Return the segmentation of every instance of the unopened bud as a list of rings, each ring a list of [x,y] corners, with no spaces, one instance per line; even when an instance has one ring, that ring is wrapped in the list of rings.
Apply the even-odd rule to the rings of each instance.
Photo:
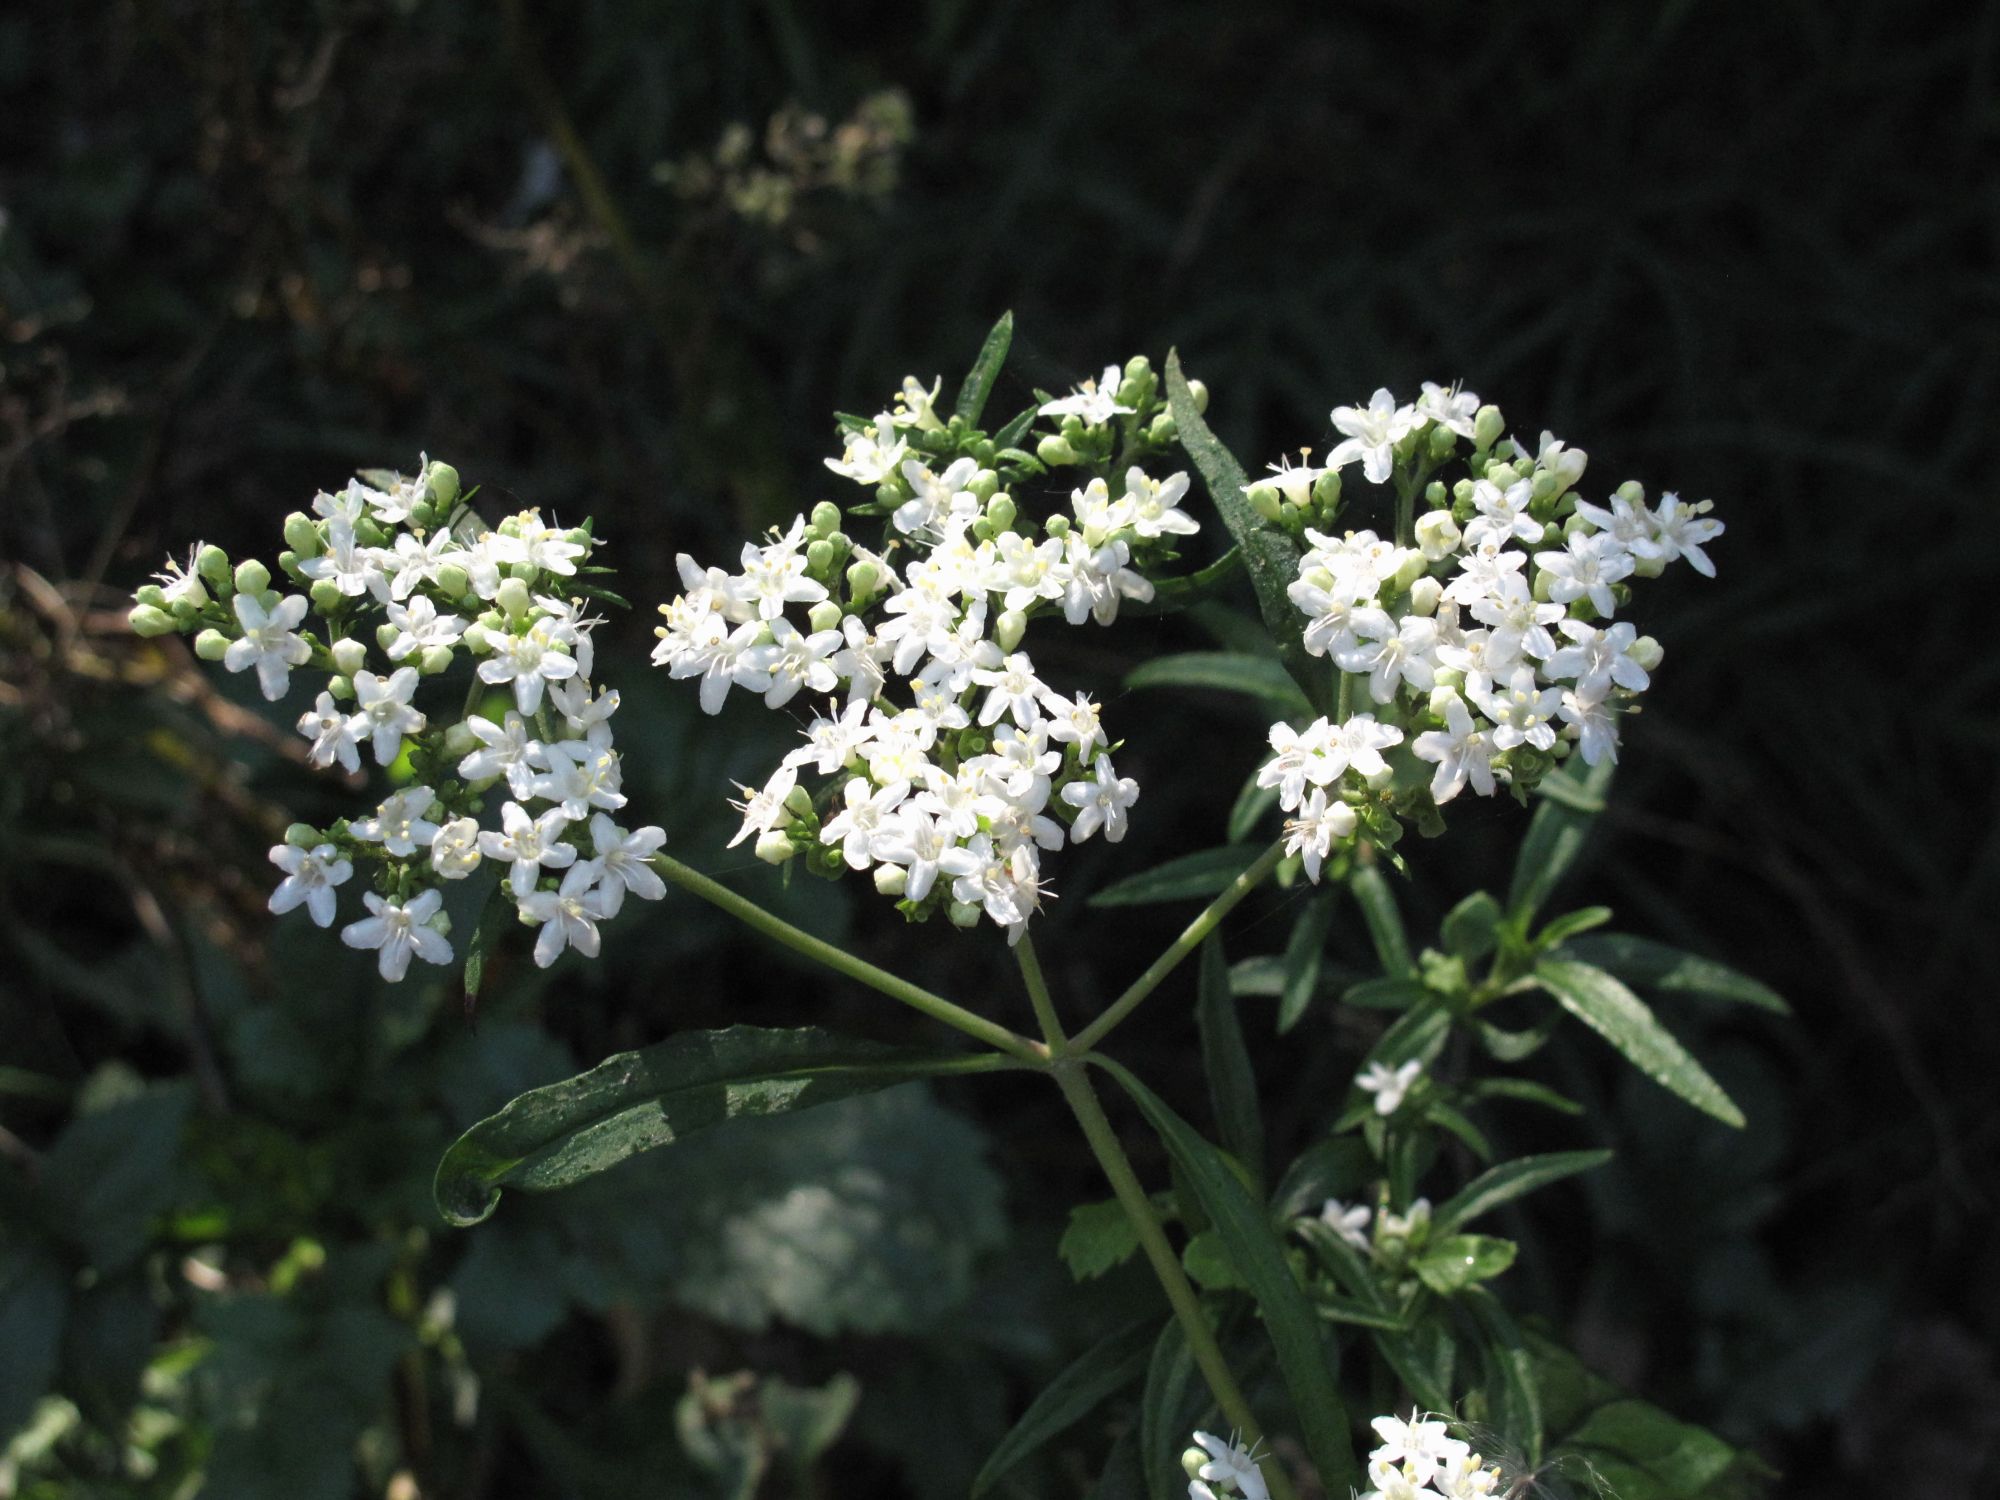
[[[1482,451],[1491,448],[1504,431],[1504,420],[1498,407],[1490,404],[1479,408],[1475,415],[1473,439],[1476,449]]]
[[[831,542],[824,539],[809,542],[806,553],[807,571],[810,576],[823,577],[830,573],[836,561],[836,552]]]
[[[305,513],[295,511],[286,517],[283,526],[283,536],[287,546],[303,559],[318,555],[323,547],[323,538],[319,526]]]
[[[1051,466],[1071,465],[1078,461],[1075,449],[1065,437],[1056,435],[1043,436],[1037,445],[1036,453],[1042,462]]]
[[[463,597],[470,585],[469,575],[463,567],[457,564],[446,564],[440,568],[435,576],[435,581],[439,590],[449,598],[454,599]]]
[[[496,602],[509,618],[518,620],[526,615],[532,605],[532,595],[526,582],[516,577],[510,577],[502,581],[496,593]]]
[[[136,604],[151,606],[156,609],[165,609],[167,605],[165,594],[161,586],[157,584],[147,584],[139,587],[132,595]]]
[[[966,485],[966,491],[974,495],[983,503],[990,502],[999,492],[999,475],[989,467],[981,467]]]
[[[219,631],[211,628],[200,631],[195,637],[194,648],[197,657],[205,661],[217,662],[222,660],[230,643],[229,639]]]
[[[429,466],[425,475],[426,485],[434,505],[448,512],[460,494],[460,477],[457,470],[451,465],[434,461]]]
[[[355,523],[355,539],[364,546],[381,547],[389,542],[389,533],[371,516],[366,516]]]
[[[982,515],[974,520],[970,528],[975,539],[980,542],[987,542],[992,540],[996,533],[996,528],[991,520]]]
[[[351,676],[366,665],[367,656],[366,649],[362,643],[350,638],[342,638],[331,643],[328,649],[335,671]]]
[[[1397,569],[1393,577],[1394,587],[1399,591],[1408,589],[1426,573],[1426,559],[1422,553],[1414,549],[1399,549],[1400,554]]]
[[[1429,713],[1441,719],[1447,718],[1452,705],[1460,700],[1456,686],[1449,686],[1438,682],[1430,691],[1428,703]]]
[[[164,610],[156,605],[142,603],[135,606],[128,615],[128,624],[133,631],[142,637],[151,638],[173,633],[176,628],[172,617]]]
[[[329,614],[338,609],[343,601],[343,596],[337,583],[332,578],[322,578],[314,581],[309,590],[309,596],[314,607],[324,614]]]
[[[818,632],[838,629],[842,618],[842,611],[839,605],[829,600],[822,600],[813,604],[808,613],[808,621],[811,631]]]
[[[219,588],[226,588],[231,582],[232,570],[226,551],[212,543],[199,548],[195,561],[196,572],[209,583]]]
[[[1648,674],[1658,669],[1663,659],[1663,646],[1652,636],[1640,636],[1635,639],[1624,653]]]
[[[1465,673],[1460,669],[1447,666],[1440,666],[1434,672],[1434,683],[1437,688],[1456,691],[1463,687]]]
[[[1257,483],[1248,487],[1246,497],[1254,512],[1262,519],[1274,523],[1279,521],[1283,507],[1279,493],[1274,487],[1267,484]]]
[[[391,649],[402,635],[402,631],[395,625],[386,622],[376,627],[375,638],[378,648],[386,652]],[[342,667],[338,670],[349,671],[358,670],[358,667]]]
[[[1434,616],[1442,595],[1443,585],[1437,578],[1426,575],[1417,578],[1409,586],[1410,609],[1413,614],[1423,617]]]
[[[284,836],[284,844],[300,848],[313,848],[324,840],[320,831],[311,825],[300,822],[295,822],[287,826]]]
[[[249,559],[238,565],[233,573],[233,582],[236,592],[256,596],[269,589],[271,580],[269,571],[260,561]]]
[[[1003,652],[1012,653],[1018,646],[1025,630],[1027,622],[1025,614],[1018,610],[1004,610],[995,622],[994,639]]]
[[[843,517],[840,508],[831,502],[821,501],[813,507],[809,520],[809,534],[818,537],[826,537],[840,528]]]
[[[422,652],[418,663],[421,674],[427,676],[439,675],[450,668],[453,657],[452,649],[448,646],[440,644],[429,647]]]
[[[1186,1476],[1191,1482],[1200,1478],[1200,1470],[1210,1462],[1210,1456],[1200,1447],[1190,1447],[1181,1454],[1180,1463]]]
[[[1017,508],[1011,496],[1004,494],[997,494],[989,503],[986,510],[986,517],[998,531],[1010,530],[1016,518]]]
[[[354,691],[351,678],[343,674],[335,674],[328,679],[327,690],[337,700],[347,701],[354,698]]]
[[[875,865],[873,872],[873,883],[879,894],[892,898],[901,898],[907,887],[907,871],[904,867],[887,863]]]
[[[1131,357],[1123,367],[1123,374],[1126,380],[1143,380],[1152,378],[1152,369],[1148,357],[1142,353]]]
[[[952,901],[947,909],[947,916],[952,925],[962,929],[970,929],[976,927],[981,917],[981,907],[962,902]]]
[[[1430,455],[1433,459],[1442,460],[1450,457],[1455,448],[1456,436],[1451,429],[1442,425],[1436,425],[1430,431],[1427,442]]]
[[[1635,506],[1644,504],[1646,492],[1643,486],[1636,481],[1629,480],[1620,484],[1614,492],[1616,496]]]
[[[464,631],[460,639],[466,649],[476,654],[483,654],[491,649],[490,630],[485,625],[475,622]]]
[[[1044,530],[1047,536],[1060,539],[1067,536],[1072,528],[1071,518],[1062,514],[1056,514],[1049,517],[1044,524]]]
[[[760,835],[755,842],[754,853],[759,860],[775,865],[781,865],[794,857],[797,851],[788,835],[781,830],[770,830]]]
[[[1417,518],[1414,528],[1414,538],[1423,558],[1431,562],[1440,561],[1455,553],[1462,539],[1462,533],[1449,510],[1439,509],[1430,511]]]
[[[845,573],[850,598],[857,601],[867,598],[874,590],[879,578],[879,572],[874,563],[866,560],[859,560],[849,566]]]
[[[285,575],[295,581],[304,581],[304,576],[299,567],[299,559],[296,553],[288,548],[280,551],[276,558],[280,571]]]
[[[787,794],[783,804],[786,810],[797,818],[811,818],[813,814],[811,793],[804,786],[794,785]]]
[[[1188,385],[1197,413],[1205,413],[1208,407],[1209,399],[1209,392],[1204,382],[1197,380],[1189,380]]]
[[[1330,513],[1339,503],[1342,492],[1342,480],[1338,470],[1330,468],[1315,481],[1311,493],[1312,501],[1324,513]]]

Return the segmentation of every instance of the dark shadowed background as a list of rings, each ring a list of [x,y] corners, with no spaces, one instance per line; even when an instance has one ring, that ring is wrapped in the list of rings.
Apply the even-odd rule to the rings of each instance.
[[[429,1207],[429,1173],[449,1136],[517,1091],[688,1026],[817,1021],[892,1039],[928,1035],[914,1018],[782,960],[678,895],[609,929],[605,961],[541,972],[504,952],[473,1030],[444,982],[387,993],[335,942],[264,913],[265,849],[292,816],[336,817],[352,794],[304,771],[287,715],[119,628],[128,591],[196,537],[270,557],[281,517],[359,468],[445,457],[496,500],[596,518],[636,608],[603,629],[635,800],[683,857],[904,972],[1022,1025],[1026,1009],[992,935],[907,926],[861,885],[791,884],[725,851],[727,776],[761,774],[792,725],[740,696],[717,721],[642,663],[678,551],[727,564],[747,533],[854,490],[825,471],[834,408],[872,414],[905,374],[956,379],[1003,308],[1019,329],[996,409],[1170,345],[1213,390],[1212,425],[1252,465],[1328,439],[1327,408],[1450,379],[1590,451],[1589,493],[1627,477],[1718,503],[1717,581],[1679,570],[1643,606],[1667,652],[1573,901],[1757,975],[1792,1000],[1793,1022],[1688,1008],[1671,1019],[1751,1115],[1742,1135],[1702,1122],[1582,1037],[1548,1058],[1621,1164],[1539,1201],[1508,1289],[1614,1378],[1762,1453],[1789,1494],[1870,1493],[1919,1467],[1940,1498],[2000,1486],[1995,1276],[1999,669],[1988,605],[2000,555],[1982,449],[2000,412],[2000,7],[1959,3],[1151,5],[945,0],[899,6],[402,0],[37,2],[0,15],[0,1324],[0,1494],[263,1496],[707,1493],[760,1462],[768,1494],[955,1496],[1022,1403],[1110,1314],[1079,1302],[1052,1250],[1068,1205],[1104,1194],[1049,1093],[982,1080],[774,1127],[449,1232]],[[1135,660],[1205,640],[1187,621],[1141,620],[1050,646],[1055,675],[1097,685],[1145,792],[1127,844],[1065,855],[1041,948],[1079,1009],[1113,994],[1185,914],[1090,911],[1080,896],[1115,873],[1214,842],[1261,729],[1234,699],[1118,690]],[[1417,929],[1503,870],[1524,815],[1507,804],[1412,852]],[[1298,1144],[1362,1044],[1328,1006],[1272,1053],[1269,1117]],[[1118,1044],[1202,1120],[1186,983]],[[1101,1421],[1023,1492],[1081,1493]],[[1232,928],[1233,954],[1281,946],[1294,892]],[[1334,942],[1359,970],[1368,948],[1348,907]]]

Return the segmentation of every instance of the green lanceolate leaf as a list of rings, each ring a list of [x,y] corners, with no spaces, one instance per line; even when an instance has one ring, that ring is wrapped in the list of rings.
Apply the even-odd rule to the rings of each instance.
[[[1301,1436],[1328,1493],[1337,1494],[1360,1479],[1333,1367],[1317,1315],[1295,1279],[1264,1209],[1248,1192],[1216,1148],[1203,1139],[1128,1070],[1105,1057],[1092,1058],[1121,1084],[1162,1140],[1193,1192],[1197,1194],[1230,1258],[1259,1307],[1301,1426]]]
[[[1186,1443],[1190,1424],[1205,1407],[1207,1397],[1179,1322],[1170,1320],[1162,1329],[1150,1356],[1140,1404],[1140,1448],[1149,1500],[1180,1500],[1186,1482],[1176,1458]]]
[[[1399,1326],[1390,1305],[1383,1295],[1369,1264],[1358,1250],[1341,1237],[1335,1229],[1318,1217],[1301,1217],[1293,1222],[1292,1231],[1306,1244],[1323,1267],[1360,1307]]]
[[[1571,938],[1603,925],[1614,915],[1609,907],[1593,906],[1567,913],[1549,922],[1533,939],[1533,947],[1539,951],[1547,951],[1558,947]]]
[[[1121,613],[1140,617],[1179,612],[1190,608],[1211,597],[1244,567],[1240,548],[1232,546],[1216,561],[1190,574],[1156,580],[1153,598],[1143,601],[1128,601],[1121,606]]]
[[[1330,710],[1329,672],[1305,651],[1302,640],[1303,619],[1286,592],[1296,579],[1301,550],[1293,537],[1258,516],[1245,495],[1245,476],[1240,464],[1208,427],[1188,386],[1176,352],[1169,352],[1166,374],[1169,407],[1181,443],[1204,480],[1230,534],[1242,552],[1266,626],[1278,647],[1279,658],[1320,713]]]
[[[1409,941],[1393,892],[1378,865],[1358,863],[1349,879],[1349,885],[1360,906],[1379,960],[1389,977],[1414,978],[1419,973],[1412,957]]]
[[[1530,1468],[1540,1464],[1544,1424],[1539,1391],[1535,1381],[1533,1358],[1520,1328],[1498,1300],[1482,1288],[1473,1287],[1465,1292],[1460,1301],[1478,1323],[1482,1336],[1482,1356],[1486,1368],[1489,1405],[1504,1435],[1525,1454]]]
[[[1003,313],[990,332],[958,396],[955,412],[969,426],[977,426],[1009,350],[1013,333],[1012,312]]]
[[[1433,992],[1419,979],[1385,976],[1361,982],[1348,988],[1341,996],[1342,1004],[1368,1009],[1402,1011],[1430,997]]]
[[[1570,1116],[1580,1116],[1583,1112],[1583,1106],[1551,1088],[1532,1080],[1513,1078],[1489,1078],[1475,1081],[1468,1088],[1469,1095],[1475,1099],[1501,1098],[1536,1104]]]
[[[1609,1161],[1614,1153],[1607,1150],[1586,1150],[1536,1155],[1502,1163],[1481,1174],[1434,1212],[1433,1221],[1435,1233],[1448,1233],[1499,1206],[1569,1176],[1592,1169]]]
[[[503,914],[513,912],[512,903],[507,899],[505,882],[496,882],[482,906],[467,944],[463,973],[463,1004],[466,1017],[474,1016],[483,982],[485,965],[493,944],[501,932],[513,924],[503,920]]]
[[[1493,951],[1498,942],[1498,932],[1505,915],[1498,901],[1490,892],[1478,891],[1460,901],[1444,919],[1441,928],[1441,935],[1447,951],[1468,963],[1475,962]]]
[[[1516,1246],[1511,1240],[1481,1235],[1448,1235],[1432,1239],[1414,1263],[1413,1269],[1428,1288],[1442,1296],[1452,1296],[1480,1282],[1499,1275],[1511,1266],[1516,1255]]]
[[[1545,778],[1542,784],[1545,799],[1532,818],[1528,832],[1516,860],[1508,895],[1508,916],[1523,933],[1534,914],[1578,857],[1610,782],[1614,764],[1607,760],[1588,770],[1576,765]],[[1557,782],[1566,783],[1566,790],[1577,794],[1575,798],[1554,796],[1548,789]]]
[[[1762,983],[1727,966],[1642,937],[1612,933],[1601,933],[1569,940],[1560,956],[1594,964],[1630,984],[1661,991],[1695,994],[1788,1015],[1791,1010],[1782,997]]]
[[[1263,847],[1253,844],[1222,846],[1186,855],[1114,883],[1093,894],[1087,902],[1092,907],[1140,905],[1210,897],[1222,891],[1263,853]]]
[[[1137,1383],[1147,1370],[1158,1329],[1157,1319],[1147,1318],[1107,1337],[1068,1366],[1043,1390],[989,1456],[975,1480],[971,1492],[974,1497],[981,1495],[1015,1466],[1080,1420],[1108,1397]]]
[[[1191,652],[1155,658],[1144,663],[1126,677],[1127,688],[1169,687],[1188,688],[1243,694],[1259,700],[1279,718],[1311,717],[1311,708],[1291,676],[1276,658],[1226,652]]]
[[[1261,821],[1277,804],[1280,789],[1276,786],[1262,787],[1257,784],[1257,773],[1253,772],[1245,781],[1232,807],[1227,824],[1227,836],[1232,843],[1239,843],[1250,839]]]
[[[1256,1079],[1244,1037],[1220,939],[1212,936],[1202,945],[1198,984],[1197,1015],[1204,1067],[1222,1144],[1249,1172],[1255,1183],[1263,1182],[1263,1130]]]
[[[1648,1007],[1620,981],[1599,968],[1572,960],[1545,958],[1536,965],[1535,976],[1563,1007],[1605,1038],[1644,1074],[1718,1120],[1739,1128],[1745,1123],[1742,1113],[1715,1081],[1658,1021]]]
[[[637,1153],[664,1146],[730,1119],[786,1113],[919,1078],[1001,1067],[997,1057],[914,1053],[809,1028],[782,1030],[740,1026],[718,1031],[684,1033],[652,1047],[619,1055],[576,1077],[529,1091],[467,1131],[448,1149],[437,1170],[433,1191],[440,1211],[453,1225],[473,1225],[492,1213],[504,1186],[540,1192],[566,1186],[603,1171]]]
[[[1284,979],[1277,1016],[1277,1030],[1282,1034],[1289,1032],[1304,1015],[1309,1004],[1317,992],[1322,969],[1326,939],[1331,925],[1336,887],[1330,887],[1310,900],[1300,915],[1288,940],[1284,956]]]

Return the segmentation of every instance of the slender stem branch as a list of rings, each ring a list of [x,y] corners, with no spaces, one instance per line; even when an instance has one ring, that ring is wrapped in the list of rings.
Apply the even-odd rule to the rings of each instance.
[[[1237,876],[1125,992],[1073,1039],[1073,1051],[1092,1050],[1186,958],[1205,940],[1231,910],[1269,876],[1283,856],[1283,842],[1274,842],[1254,864]]]
[[[668,855],[655,855],[650,864],[665,879],[726,912],[757,931],[835,971],[893,998],[995,1049],[1038,1068],[1049,1064],[1049,1048],[861,959],[790,924],[769,911]]]
[[[1190,1352],[1227,1420],[1241,1435],[1241,1442],[1253,1448],[1263,1440],[1261,1428],[1230,1371],[1197,1297],[1093,1089],[1081,1057],[1070,1055],[1057,1060],[1051,1071],[1125,1212],[1183,1330]],[[1274,1500],[1294,1500],[1289,1480],[1276,1462],[1262,1466]]]
[[[1030,936],[1024,933],[1014,948],[1018,965],[1022,973],[1036,1017],[1046,1039],[1050,1053],[1056,1057],[1062,1056],[1068,1048],[1068,1042],[1055,1009]]]

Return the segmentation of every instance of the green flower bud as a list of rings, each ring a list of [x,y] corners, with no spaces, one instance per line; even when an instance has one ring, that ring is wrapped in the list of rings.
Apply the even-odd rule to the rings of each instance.
[[[1471,506],[1475,488],[1475,481],[1469,478],[1461,478],[1454,483],[1450,492],[1454,506]]]
[[[1556,475],[1549,471],[1543,470],[1535,473],[1531,487],[1531,497],[1536,502],[1547,502],[1557,493],[1558,481]]]
[[[304,575],[298,566],[299,560],[297,554],[288,548],[278,552],[276,560],[282,573],[297,583],[304,581]]]
[[[830,542],[820,538],[809,543],[806,551],[807,573],[814,577],[824,577],[830,574],[836,560],[835,550]]]
[[[1462,688],[1464,681],[1464,673],[1459,669],[1441,665],[1434,673],[1434,692],[1438,689],[1448,689],[1454,692]]]
[[[996,529],[992,521],[982,515],[974,520],[970,529],[976,540],[982,542],[991,541],[996,533]]]
[[[1037,443],[1036,454],[1043,463],[1053,467],[1073,464],[1078,461],[1078,456],[1070,440],[1063,436],[1049,435],[1044,437]]]
[[[1652,636],[1640,636],[1635,639],[1625,654],[1645,671],[1650,673],[1658,669],[1663,659],[1663,646]]]
[[[532,606],[532,595],[527,583],[519,577],[509,577],[501,582],[496,594],[496,602],[510,620],[518,620],[525,617]]]
[[[375,637],[378,648],[386,652],[393,646],[402,633],[396,626],[385,622],[376,628]],[[358,670],[354,668],[340,668],[347,671]]]
[[[1209,392],[1204,382],[1197,380],[1189,380],[1188,384],[1189,390],[1194,402],[1195,408],[1198,413],[1205,413],[1208,407],[1209,399]]]
[[[1323,512],[1330,513],[1339,503],[1342,492],[1342,479],[1338,470],[1330,469],[1315,481],[1311,491],[1311,500]]]
[[[175,633],[176,627],[172,617],[158,606],[140,603],[128,613],[128,625],[139,636],[149,638]]]
[[[1535,571],[1532,594],[1537,603],[1552,603],[1550,591],[1553,581],[1552,577],[1546,570],[1538,568]]]
[[[806,819],[815,819],[811,795],[807,788],[795,784],[788,793],[784,802],[785,809],[795,817]]]
[[[237,565],[233,575],[234,588],[238,592],[255,596],[260,595],[270,587],[271,577],[267,568],[261,562],[251,559]]]
[[[421,500],[411,504],[409,520],[411,527],[418,531],[428,531],[436,525],[437,517],[434,507],[426,500]]]
[[[286,545],[302,558],[316,557],[323,549],[324,539],[321,530],[312,518],[304,513],[295,511],[286,516],[283,525],[283,535]]]
[[[759,835],[753,847],[753,852],[759,860],[775,865],[782,865],[795,857],[797,851],[792,841],[783,831],[774,829]]]
[[[1440,719],[1446,718],[1453,703],[1458,701],[1459,695],[1456,685],[1446,685],[1440,682],[1433,686],[1429,694],[1428,707],[1430,714]]]
[[[379,547],[387,545],[389,541],[389,532],[371,516],[365,516],[354,525],[356,541],[365,546]]]
[[[1210,1461],[1210,1456],[1201,1448],[1192,1446],[1183,1451],[1180,1461],[1185,1475],[1191,1482],[1199,1478],[1201,1468]]]
[[[1504,431],[1504,420],[1498,407],[1490,404],[1479,408],[1475,415],[1473,440],[1476,449],[1482,452],[1492,447]]]
[[[281,596],[276,589],[268,587],[256,595],[259,605],[267,614],[277,609],[281,601]]]
[[[231,641],[218,630],[211,628],[200,631],[196,636],[194,642],[194,650],[199,659],[211,662],[218,662],[222,660]]]
[[[977,926],[981,916],[981,907],[957,901],[952,901],[947,909],[948,920],[956,927],[969,930]]]
[[[1148,441],[1161,446],[1169,446],[1176,442],[1178,431],[1177,424],[1169,413],[1163,411],[1154,417],[1147,430]]]
[[[1265,521],[1274,523],[1279,522],[1283,508],[1283,502],[1277,490],[1272,485],[1257,483],[1247,487],[1247,498],[1254,512]]]
[[[1017,513],[1016,506],[1011,496],[1004,494],[999,494],[992,499],[986,509],[986,518],[998,532],[1012,529]]]
[[[359,671],[366,665],[367,655],[365,646],[359,641],[349,638],[343,638],[332,643],[328,649],[335,671],[350,676]]]
[[[479,743],[477,736],[463,720],[452,724],[446,731],[443,741],[443,752],[448,758],[461,759],[472,751]]]
[[[1455,449],[1456,435],[1448,428],[1441,425],[1432,427],[1427,440],[1430,456],[1434,459],[1439,460],[1448,459]]]
[[[1071,529],[1071,518],[1062,514],[1054,514],[1046,520],[1043,528],[1047,536],[1058,539],[1066,536]]]
[[[1407,590],[1420,578],[1426,575],[1426,561],[1421,553],[1412,549],[1403,557],[1393,578],[1394,587],[1399,591]]]
[[[1512,486],[1521,476],[1513,463],[1498,463],[1489,466],[1484,477],[1503,491]]]
[[[873,881],[876,889],[881,895],[892,898],[901,898],[907,887],[907,870],[900,866],[886,863],[875,865],[873,872]]]
[[[1433,480],[1425,487],[1424,496],[1427,505],[1433,508],[1443,508],[1448,502],[1449,495],[1443,481]]]
[[[451,647],[444,645],[437,645],[426,648],[422,653],[418,664],[421,675],[432,676],[441,674],[450,668],[453,657]]]
[[[460,477],[457,470],[451,465],[433,461],[425,472],[426,486],[434,504],[447,513],[460,494]]]
[[[1440,580],[1427,575],[1415,579],[1409,586],[1410,613],[1423,617],[1429,617],[1434,615],[1441,600],[1443,585]]]
[[[300,848],[312,848],[324,841],[321,831],[311,825],[300,822],[293,822],[285,831],[283,842],[288,845]]]
[[[808,536],[825,537],[839,530],[843,519],[841,508],[831,502],[821,501],[814,506],[809,517]]]
[[[468,627],[461,637],[461,643],[470,651],[476,654],[483,654],[491,649],[490,628],[480,623],[474,623]]]
[[[1634,555],[1634,567],[1633,576],[1643,578],[1656,578],[1663,575],[1667,561],[1663,556],[1641,557]]]
[[[196,557],[196,571],[205,581],[218,588],[227,588],[232,581],[232,568],[227,555],[222,548],[210,544],[200,547]]]
[[[864,559],[852,563],[845,572],[850,599],[858,602],[867,598],[872,594],[879,580],[879,573],[875,564]]]
[[[997,619],[994,628],[994,639],[1003,652],[1012,653],[1018,646],[1025,630],[1027,622],[1025,614],[1018,610],[1004,610]]]
[[[1123,367],[1123,377],[1129,381],[1143,380],[1152,378],[1152,369],[1149,359],[1143,354],[1138,354],[1131,357]]]
[[[351,679],[345,674],[335,674],[328,679],[327,690],[335,699],[345,701],[354,698],[354,691]]]
[[[1000,489],[1000,480],[998,474],[990,468],[983,467],[976,471],[966,486],[967,491],[975,496],[984,504],[992,501]]]
[[[139,587],[132,596],[136,603],[158,609],[167,608],[164,590],[157,584],[147,584]]]
[[[878,505],[891,509],[901,504],[908,495],[907,489],[898,482],[893,481],[884,483],[878,486],[875,498]]]
[[[1085,441],[1087,431],[1086,425],[1080,416],[1070,414],[1062,417],[1059,427],[1060,435],[1072,445]]]
[[[1636,481],[1629,480],[1620,484],[1614,492],[1616,496],[1634,505],[1644,505],[1646,494],[1644,487]]]
[[[200,617],[202,606],[186,599],[178,599],[168,606],[168,612],[175,622],[177,628],[183,628],[193,623]]]
[[[810,629],[815,632],[838,629],[842,618],[842,611],[839,605],[829,600],[822,600],[813,604],[809,610],[808,619]]]
[[[455,564],[447,564],[439,569],[435,579],[437,588],[450,599],[462,598],[470,588],[470,577],[462,566]]]

